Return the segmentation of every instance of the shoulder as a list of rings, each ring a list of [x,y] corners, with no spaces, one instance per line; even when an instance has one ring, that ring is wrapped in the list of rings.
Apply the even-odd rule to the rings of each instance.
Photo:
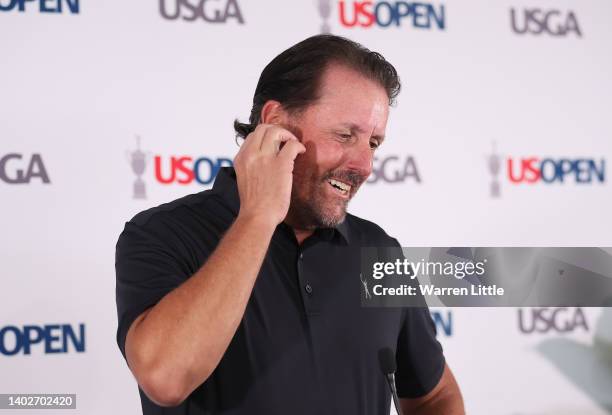
[[[117,248],[128,246],[151,244],[183,250],[191,246],[212,245],[216,243],[221,235],[233,222],[235,215],[225,202],[222,195],[211,190],[206,190],[201,192],[193,194],[150,208],[139,213],[126,223],[118,241]]]
[[[204,190],[204,191],[188,195],[160,205],[145,210],[135,215],[127,224],[134,225],[138,227],[151,229],[168,227],[169,226],[192,226],[196,224],[199,226],[204,226],[208,223],[214,223],[233,222],[233,214],[223,201],[222,195],[211,190]]]
[[[347,213],[344,225],[350,234],[351,242],[359,244],[363,246],[400,246],[396,238],[391,236],[381,227],[375,223],[351,214]]]

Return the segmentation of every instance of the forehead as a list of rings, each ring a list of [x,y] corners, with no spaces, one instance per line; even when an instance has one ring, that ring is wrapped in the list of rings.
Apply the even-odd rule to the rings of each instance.
[[[352,123],[368,129],[385,130],[388,113],[389,99],[383,87],[376,82],[345,66],[339,65],[330,65],[325,71],[322,77],[319,89],[319,98],[313,107],[321,121],[323,120],[340,124]]]

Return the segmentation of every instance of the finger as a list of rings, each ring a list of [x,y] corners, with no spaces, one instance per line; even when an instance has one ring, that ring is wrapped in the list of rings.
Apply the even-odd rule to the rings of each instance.
[[[266,154],[275,155],[280,151],[281,143],[293,140],[297,141],[297,139],[291,132],[284,128],[277,126],[272,126],[268,129],[267,129],[263,137],[261,147],[261,151]]]
[[[273,125],[269,124],[260,124],[256,126],[255,130],[246,137],[244,142],[241,147],[241,151],[245,152],[250,151],[256,151],[260,149],[265,132]]]
[[[283,163],[288,163],[292,164],[296,158],[298,154],[303,154],[306,150],[305,146],[297,140],[289,140],[285,144],[278,154],[277,158]]]

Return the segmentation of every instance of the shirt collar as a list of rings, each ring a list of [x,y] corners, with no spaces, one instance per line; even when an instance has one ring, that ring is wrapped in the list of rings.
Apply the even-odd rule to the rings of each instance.
[[[212,191],[219,194],[235,215],[239,214],[240,202],[236,179],[235,171],[233,167],[222,167],[217,174]],[[334,228],[321,228],[317,231],[323,236],[328,236],[331,241],[334,233],[339,233],[346,243],[350,243],[350,236],[349,227],[346,219]]]
[[[338,232],[344,239],[347,244],[351,243],[350,242],[350,233],[349,228],[346,217],[345,218],[339,225],[338,224],[335,228]]]

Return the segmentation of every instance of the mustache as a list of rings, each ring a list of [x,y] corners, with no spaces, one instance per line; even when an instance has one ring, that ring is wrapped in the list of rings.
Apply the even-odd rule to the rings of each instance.
[[[355,171],[347,170],[341,171],[334,171],[327,173],[323,179],[325,181],[332,179],[338,180],[350,184],[354,188],[359,187],[368,177]]]

